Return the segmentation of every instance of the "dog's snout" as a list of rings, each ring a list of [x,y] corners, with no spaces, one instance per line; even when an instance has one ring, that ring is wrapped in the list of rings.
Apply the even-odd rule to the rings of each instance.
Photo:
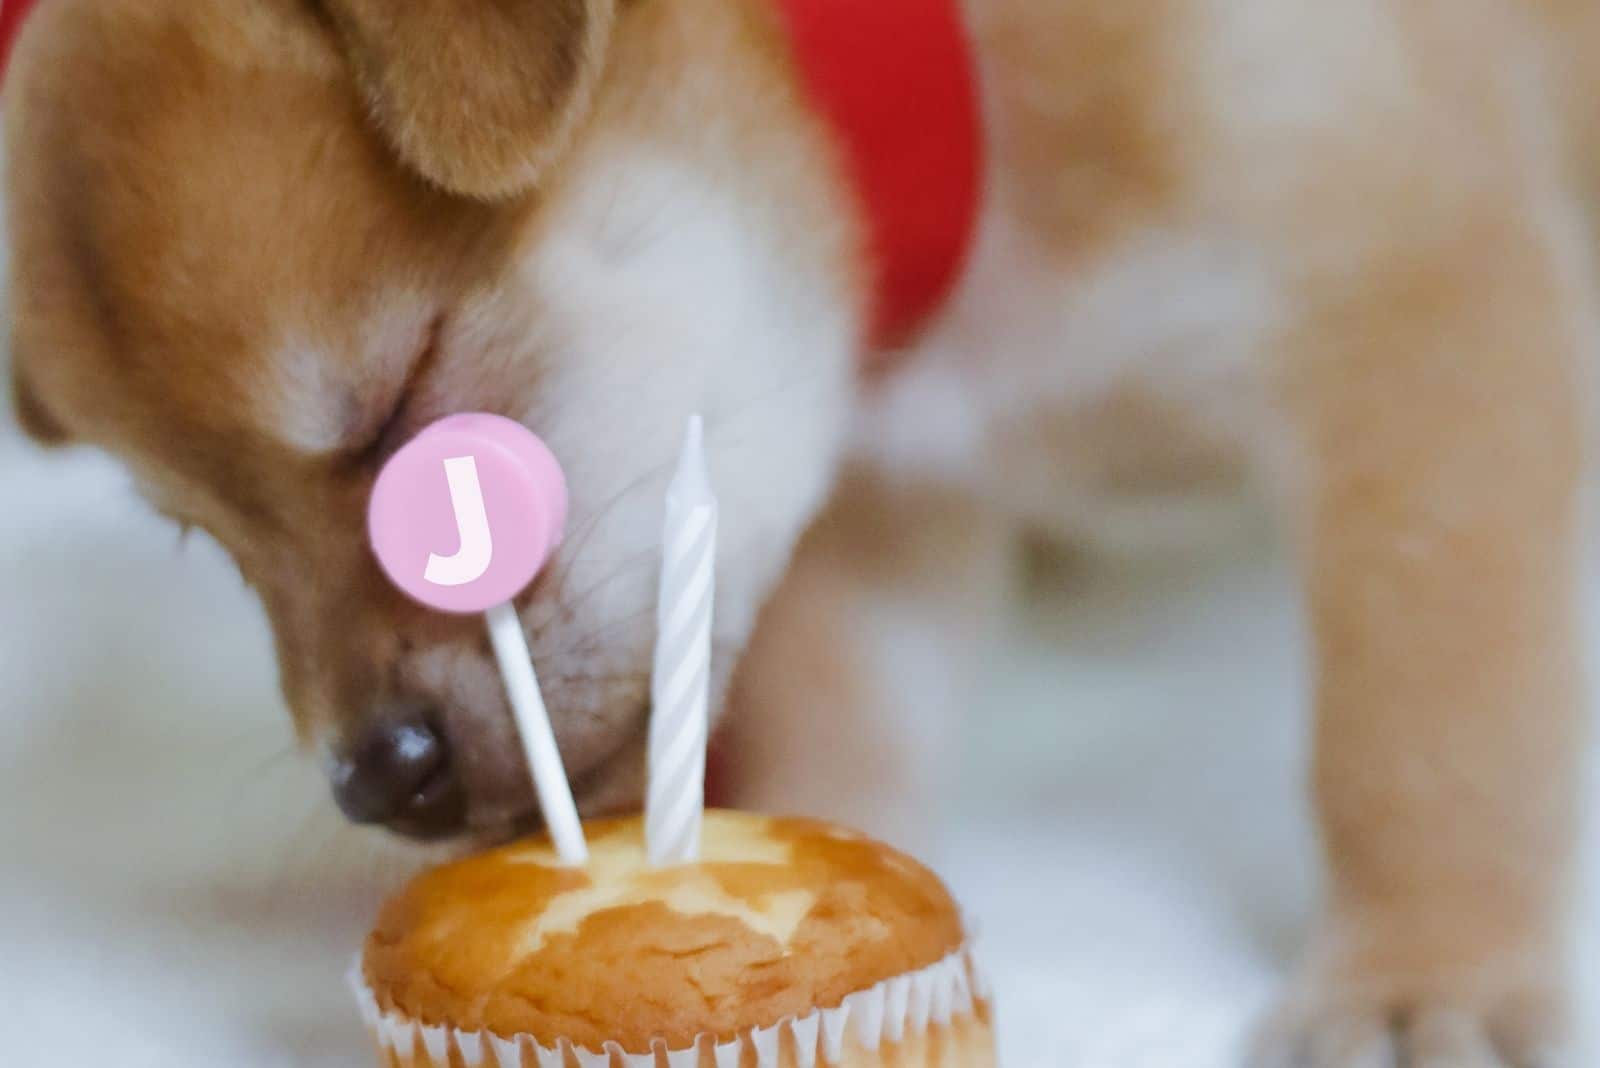
[[[380,720],[365,729],[334,762],[331,774],[334,796],[340,808],[352,822],[382,825],[412,837],[429,838],[445,836],[463,829],[466,811],[465,796],[444,735],[422,717]]]

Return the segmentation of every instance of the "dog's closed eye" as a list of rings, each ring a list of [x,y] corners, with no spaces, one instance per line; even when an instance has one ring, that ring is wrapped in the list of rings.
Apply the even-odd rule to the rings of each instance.
[[[412,409],[418,386],[427,376],[436,362],[445,318],[437,314],[429,324],[424,334],[421,347],[412,358],[399,387],[386,409],[379,409],[381,415],[347,452],[354,463],[363,464],[382,461],[399,448],[416,429],[412,424]]]
[[[353,345],[354,357],[340,357],[344,347],[334,343],[293,340],[279,346],[258,372],[263,380],[253,391],[258,429],[302,455],[325,458],[341,466],[354,467],[383,459],[403,443],[414,422],[413,399],[436,362],[445,317],[431,313],[425,317],[408,316],[401,321],[379,319],[373,335]]]

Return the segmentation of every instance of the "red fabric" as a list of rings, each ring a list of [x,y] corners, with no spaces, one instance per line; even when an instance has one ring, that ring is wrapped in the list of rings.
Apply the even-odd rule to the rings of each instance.
[[[801,74],[818,107],[834,126],[860,199],[877,276],[868,342],[877,353],[903,342],[935,311],[958,279],[974,234],[981,190],[983,141],[974,59],[958,0],[776,0],[790,33]]]
[[[24,17],[34,4],[36,0],[0,0],[0,79],[3,79],[11,48]]]

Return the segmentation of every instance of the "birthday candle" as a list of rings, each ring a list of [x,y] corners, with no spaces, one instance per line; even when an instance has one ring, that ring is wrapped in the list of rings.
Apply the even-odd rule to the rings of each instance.
[[[649,733],[649,779],[646,803],[646,834],[649,859],[655,865],[690,863],[698,857],[704,798],[704,773],[707,736],[710,647],[718,512],[704,458],[702,422],[699,415],[692,417],[678,469],[668,489],[652,686],[652,710]]]

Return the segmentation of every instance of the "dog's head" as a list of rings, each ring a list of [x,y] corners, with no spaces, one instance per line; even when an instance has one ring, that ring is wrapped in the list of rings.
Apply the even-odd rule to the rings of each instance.
[[[389,588],[365,544],[364,507],[378,466],[416,431],[445,414],[479,409],[515,417],[542,435],[565,465],[573,498],[569,534],[557,558],[519,603],[568,768],[589,812],[634,803],[639,786],[663,491],[687,415],[703,410],[723,512],[715,641],[718,694],[762,600],[826,488],[840,435],[858,320],[849,276],[854,250],[831,169],[759,7],[717,0],[212,0],[43,0],[21,40],[6,84],[15,392],[22,421],[41,440],[92,442],[123,457],[149,500],[174,519],[206,530],[230,551],[272,618],[284,689],[301,737],[328,760],[347,811],[412,832],[505,828],[531,814],[534,802],[481,620],[431,615]]]

